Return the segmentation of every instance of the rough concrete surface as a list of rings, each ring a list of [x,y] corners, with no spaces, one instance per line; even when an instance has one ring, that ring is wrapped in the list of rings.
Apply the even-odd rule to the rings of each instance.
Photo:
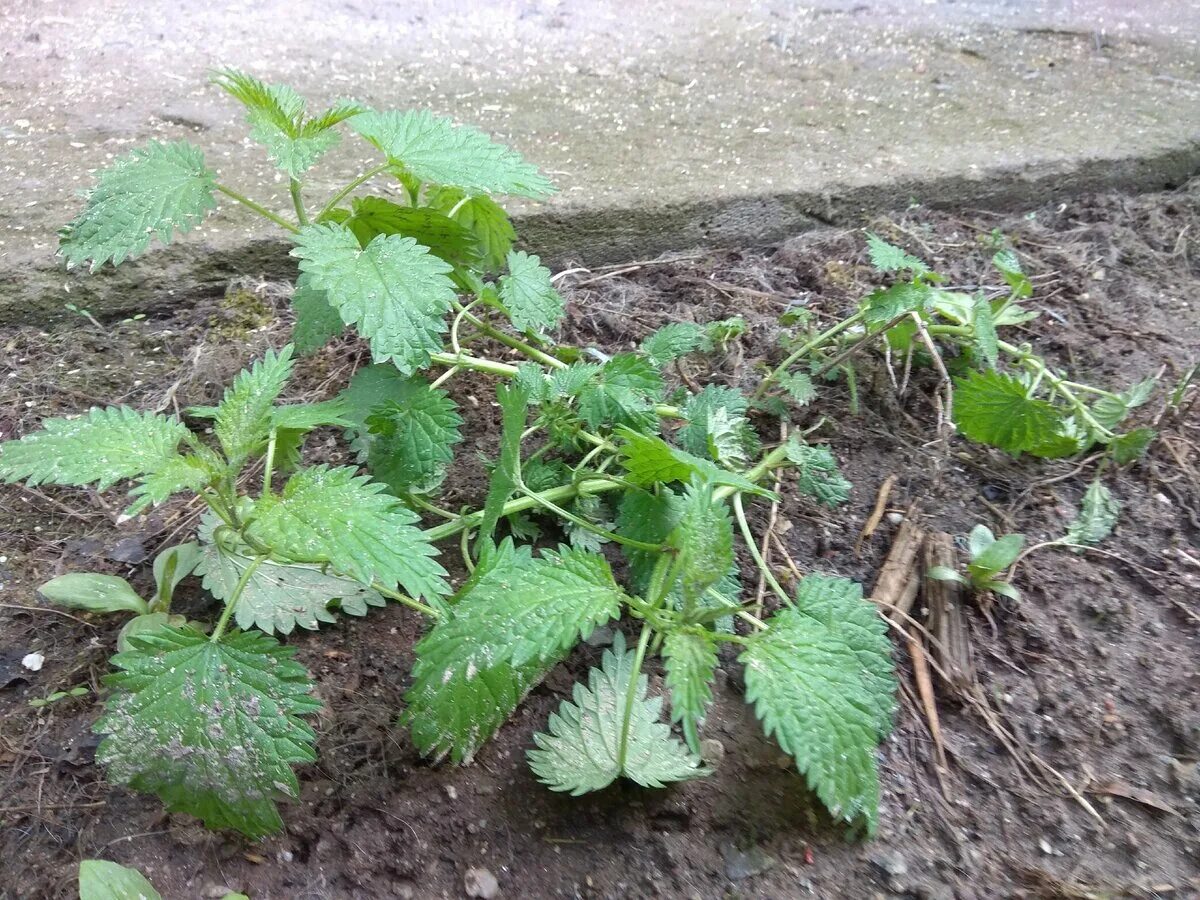
[[[554,261],[608,262],[703,244],[772,240],[820,222],[853,222],[865,212],[910,202],[1009,206],[1109,185],[1141,190],[1181,182],[1200,169],[1200,4],[1186,0],[826,0],[725,3],[714,0],[509,0],[487,4],[432,0],[383,5],[349,0],[296,2],[0,0],[0,322],[42,320],[72,301],[102,314],[166,305],[189,290],[215,289],[236,272],[277,276],[291,272],[281,237],[229,203],[197,233],[99,277],[63,272],[53,259],[57,227],[73,216],[95,169],[150,138],[187,138],[201,146],[224,182],[282,212],[287,188],[250,142],[236,105],[204,82],[207,68],[224,63],[294,86],[319,103],[346,95],[379,107],[426,106],[497,135],[552,174],[562,191],[546,205],[518,207],[524,242]],[[350,137],[315,170],[304,192],[314,205],[373,159],[365,142]]]

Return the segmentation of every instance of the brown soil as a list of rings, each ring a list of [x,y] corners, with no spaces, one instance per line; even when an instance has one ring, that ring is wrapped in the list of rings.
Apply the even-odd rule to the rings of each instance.
[[[1200,512],[1198,424],[1167,418],[1147,459],[1106,478],[1125,508],[1106,553],[1035,552],[1016,577],[1025,599],[969,611],[981,698],[1013,739],[1008,749],[978,710],[943,693],[939,710],[950,764],[939,789],[928,726],[906,693],[895,733],[881,749],[884,801],[878,840],[856,844],[829,822],[741,700],[740,673],[731,661],[704,733],[725,747],[714,776],[658,792],[621,785],[581,800],[558,796],[537,785],[523,761],[531,736],[600,651],[584,644],[545,682],[469,768],[433,767],[422,761],[395,722],[421,622],[399,605],[289,639],[320,685],[319,762],[301,770],[302,799],[283,808],[286,832],[255,845],[164,813],[156,799],[109,787],[93,761],[99,686],[119,623],[40,606],[34,587],[64,570],[105,570],[148,584],[147,557],[187,532],[198,510],[179,503],[118,526],[122,498],[66,489],[3,488],[0,542],[0,898],[71,897],[78,860],[98,856],[141,868],[168,898],[216,897],[228,888],[265,898],[460,897],[468,867],[490,869],[506,897],[804,897],[1195,896],[1200,887],[1200,671]],[[1024,338],[1086,380],[1121,387],[1164,368],[1171,384],[1200,347],[1200,190],[1141,197],[1103,196],[1014,217],[911,210],[874,224],[966,285],[989,279],[984,238],[995,227],[1011,236],[1032,270],[1044,316]],[[936,376],[920,372],[904,397],[897,397],[881,361],[861,362],[861,412],[848,415],[845,382],[829,385],[796,425],[818,422],[856,487],[849,505],[831,513],[785,491],[786,546],[801,566],[873,582],[894,528],[886,522],[857,558],[852,548],[884,478],[898,475],[892,508],[919,501],[927,523],[961,535],[977,521],[1039,541],[1061,535],[1095,471],[1095,461],[1017,461],[956,439],[947,458],[934,444]],[[117,402],[163,409],[213,401],[233,371],[287,334],[273,313],[287,305],[276,286],[247,284],[224,301],[210,299],[163,318],[1,333],[0,436],[20,435],[46,416]],[[567,339],[612,350],[630,345],[666,321],[745,315],[751,331],[699,379],[748,384],[774,346],[775,318],[791,301],[806,301],[824,322],[844,314],[871,283],[858,232],[809,233],[776,250],[710,253],[585,283],[603,272],[574,279]],[[484,487],[475,449],[494,453],[495,413],[485,379],[455,379],[452,390],[472,421],[447,504],[478,503]],[[302,363],[294,391],[310,397],[334,392],[363,354],[348,340]],[[82,682],[94,693],[35,711],[27,701]],[[309,452],[332,459],[344,452],[333,438],[317,437]],[[36,649],[47,657],[40,673],[24,670],[20,658]],[[212,613],[203,597],[184,597],[188,613]],[[910,660],[898,644],[901,680],[911,686]],[[1162,390],[1142,415],[1152,421],[1163,407]],[[768,510],[756,504],[752,525],[763,528]]]

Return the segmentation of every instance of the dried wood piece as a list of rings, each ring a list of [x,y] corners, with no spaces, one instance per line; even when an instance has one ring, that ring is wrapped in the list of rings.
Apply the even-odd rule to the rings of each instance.
[[[913,523],[911,515],[900,524],[888,554],[871,593],[872,600],[894,620],[898,618],[895,613],[907,614],[911,609],[921,580],[914,566],[925,535],[924,529]]]
[[[963,609],[964,589],[958,582],[936,580],[923,577],[924,602],[928,612],[928,624],[933,652],[947,685],[955,694],[962,696],[968,692],[975,681],[972,647]],[[927,537],[924,546],[922,575],[937,565],[957,571],[958,565],[957,553],[952,536],[943,532],[934,532]]]
[[[854,547],[854,553],[856,557],[861,557],[862,546],[865,540],[873,534],[883,518],[891,492],[898,480],[898,476],[891,474],[884,480],[878,491],[874,507],[856,540]]]

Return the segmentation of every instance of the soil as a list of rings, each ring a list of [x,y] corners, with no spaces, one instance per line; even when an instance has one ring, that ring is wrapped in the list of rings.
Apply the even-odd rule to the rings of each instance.
[[[742,701],[739,669],[730,659],[703,735],[719,742],[724,754],[713,777],[654,792],[621,784],[582,799],[555,795],[537,784],[523,761],[531,737],[601,651],[585,643],[545,681],[469,767],[433,766],[421,760],[396,720],[422,622],[399,604],[287,639],[316,677],[324,709],[315,719],[320,762],[301,769],[302,798],[283,808],[286,832],[256,844],[206,831],[188,817],[165,814],[156,799],[109,786],[93,760],[103,676],[119,622],[50,608],[34,592],[41,582],[68,569],[111,572],[146,587],[153,553],[186,535],[199,510],[180,501],[118,525],[123,498],[80,490],[11,486],[0,489],[0,898],[72,897],[79,859],[100,857],[140,868],[167,898],[219,897],[228,889],[266,898],[458,897],[487,891],[490,871],[503,897],[1079,897],[1200,895],[1200,487],[1200,422],[1167,413],[1146,459],[1104,477],[1123,505],[1118,531],[1098,552],[1036,551],[1015,577],[1024,597],[967,610],[979,689],[969,704],[935,681],[948,766],[941,776],[902,640],[895,653],[904,689],[895,732],[880,749],[883,801],[878,839],[862,843],[831,823]],[[1093,197],[1013,215],[914,209],[873,222],[874,229],[923,256],[959,284],[989,283],[987,242],[993,228],[1010,236],[1033,276],[1042,317],[1022,338],[1084,380],[1121,387],[1158,372],[1172,386],[1200,346],[1200,186],[1167,194]],[[855,555],[854,544],[885,478],[898,476],[888,509],[899,514],[918,501],[923,522],[961,536],[978,522],[1040,542],[1063,534],[1099,462],[1016,460],[955,438],[946,452],[935,440],[937,375],[922,369],[900,397],[881,357],[862,356],[858,413],[849,413],[845,381],[823,385],[819,399],[792,422],[830,443],[856,488],[848,505],[830,512],[786,489],[778,517],[785,544],[799,566],[873,582],[896,529],[893,514]],[[45,417],[116,402],[165,410],[214,401],[235,370],[287,336],[286,286],[246,281],[165,316],[1,331],[0,436],[22,435]],[[630,346],[664,322],[745,316],[750,330],[702,373],[693,363],[688,378],[751,385],[761,359],[778,357],[775,320],[788,305],[804,302],[823,323],[844,315],[873,283],[859,231],[819,231],[772,248],[717,252],[564,278],[571,313],[564,339],[611,351]],[[447,505],[478,504],[486,487],[475,449],[494,454],[497,417],[486,378],[463,378],[450,383],[469,420],[463,461],[450,477]],[[349,338],[300,363],[294,396],[329,396],[365,356]],[[310,455],[342,460],[340,440],[322,435],[310,441]],[[90,693],[35,709],[28,702],[82,683]],[[185,612],[210,615],[212,606],[194,589],[181,594]],[[1165,409],[1162,389],[1139,416],[1150,423]],[[769,509],[755,503],[751,524],[761,534]],[[36,674],[20,664],[34,650],[46,657]]]

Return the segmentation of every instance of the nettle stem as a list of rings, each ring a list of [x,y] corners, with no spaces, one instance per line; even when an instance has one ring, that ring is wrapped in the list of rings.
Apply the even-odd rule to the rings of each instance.
[[[342,200],[358,187],[376,175],[383,173],[391,168],[391,163],[384,163],[364,173],[340,190],[328,201],[315,218],[316,223],[320,223],[333,211]]]
[[[214,643],[218,642],[226,630],[228,623],[241,596],[250,580],[267,557],[261,554],[249,564],[243,572],[226,602],[224,610],[214,628],[210,641]]]
[[[303,202],[301,192],[301,184],[298,179],[292,178],[289,183],[289,190],[300,227],[304,227],[310,224]]]
[[[219,183],[215,186],[219,192],[263,216],[293,234],[298,234],[300,229],[295,225],[258,203]]]
[[[732,501],[736,518],[746,545],[753,559],[774,592],[786,606],[793,606],[793,601],[777,580],[762,555],[751,531],[746,517],[740,493],[734,493]]]
[[[633,707],[636,701],[643,663],[653,630],[648,622],[643,625],[635,654],[630,682],[626,695],[617,759],[618,771],[624,771],[628,750],[628,738],[632,715]]]
[[[753,395],[754,400],[761,399],[772,384],[794,364],[808,354],[824,345],[844,331],[862,321],[865,314],[862,310],[840,321],[803,345],[791,354],[765,377],[758,386]]]

